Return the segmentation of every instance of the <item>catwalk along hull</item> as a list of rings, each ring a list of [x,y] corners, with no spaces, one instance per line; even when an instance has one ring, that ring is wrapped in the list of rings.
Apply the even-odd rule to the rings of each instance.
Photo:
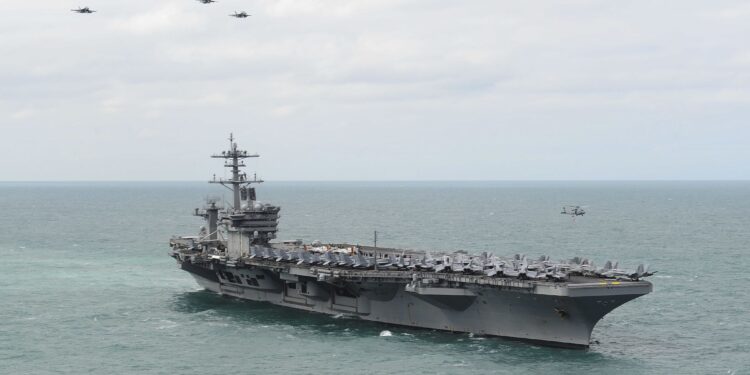
[[[192,274],[198,283],[207,290],[224,295],[247,300],[268,302],[276,305],[325,314],[345,314],[369,321],[405,326],[510,338],[553,346],[579,348],[589,347],[591,331],[600,319],[618,306],[651,291],[652,285],[647,281],[630,282],[596,281],[592,283],[562,284],[542,282],[519,283],[524,287],[511,286],[505,287],[464,284],[460,287],[415,287],[409,282],[350,281],[333,283],[316,281],[317,279],[264,268],[222,268],[210,269],[184,261],[182,268]]]

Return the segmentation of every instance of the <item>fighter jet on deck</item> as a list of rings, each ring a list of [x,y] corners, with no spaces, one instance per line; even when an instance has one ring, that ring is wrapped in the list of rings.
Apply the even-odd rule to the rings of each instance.
[[[87,7],[81,8],[80,7],[77,9],[72,9],[71,11],[83,14],[90,14],[95,12],[97,11],[92,10]]]
[[[238,14],[235,10],[235,13],[228,16],[231,16],[237,18],[246,18],[250,16],[245,12],[244,11],[239,13]]]
[[[218,2],[214,0],[196,0],[204,4],[208,4]]]

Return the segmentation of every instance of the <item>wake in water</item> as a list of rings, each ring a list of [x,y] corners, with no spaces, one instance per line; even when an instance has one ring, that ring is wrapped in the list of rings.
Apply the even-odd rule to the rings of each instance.
[[[334,319],[359,319],[355,316],[350,314],[346,314],[341,313],[330,316]]]

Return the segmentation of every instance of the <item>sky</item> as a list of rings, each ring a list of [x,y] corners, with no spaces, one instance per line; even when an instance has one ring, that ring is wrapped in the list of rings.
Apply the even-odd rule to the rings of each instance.
[[[223,0],[207,6],[194,0],[6,0],[0,12],[0,181],[138,180],[203,180],[223,173],[220,161],[207,157],[226,148],[232,131],[241,147],[262,156],[249,165],[268,180],[750,180],[750,5],[747,1],[697,0],[664,1],[392,0]],[[98,13],[80,15],[69,10],[88,5]],[[227,15],[245,10],[253,16],[238,20]]]

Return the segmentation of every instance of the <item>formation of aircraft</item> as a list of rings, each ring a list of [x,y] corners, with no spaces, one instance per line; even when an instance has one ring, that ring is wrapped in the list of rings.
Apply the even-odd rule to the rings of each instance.
[[[91,9],[87,7],[82,7],[84,8],[79,7],[78,9],[73,9],[70,11],[76,12],[82,14],[90,14],[96,12],[95,10],[91,10]]]
[[[76,12],[82,14],[90,14],[96,12],[95,10],[92,10],[88,7],[82,7],[84,8],[79,7],[78,9],[73,9],[70,11]],[[235,11],[234,14],[230,14],[231,17],[240,18],[246,18],[250,16],[252,16],[245,12],[244,11],[240,12]],[[215,3],[218,1],[214,0],[195,0],[203,4],[208,4]]]

